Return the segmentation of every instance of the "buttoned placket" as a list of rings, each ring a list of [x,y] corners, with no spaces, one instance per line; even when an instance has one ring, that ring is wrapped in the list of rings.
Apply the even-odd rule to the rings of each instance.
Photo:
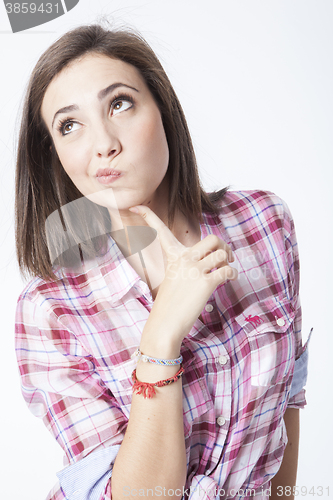
[[[221,457],[230,422],[231,414],[231,398],[232,394],[230,362],[229,354],[221,342],[221,338],[217,338],[210,327],[213,323],[220,322],[221,320],[215,301],[215,295],[213,292],[201,314],[204,321],[204,325],[200,330],[207,328],[211,334],[205,335],[208,349],[215,365],[215,374],[212,372],[207,375],[207,381],[210,391],[214,386],[214,410],[216,426],[216,436],[215,445],[212,451],[211,462],[211,467],[204,473],[207,475],[214,471]],[[221,335],[223,330],[221,325]]]
[[[212,349],[217,352],[215,356],[216,370],[215,395],[214,406],[216,422],[216,439],[215,446],[212,452],[212,458],[214,462],[214,468],[218,463],[222,455],[226,437],[228,432],[231,415],[232,389],[231,380],[230,358],[228,353],[222,344]]]

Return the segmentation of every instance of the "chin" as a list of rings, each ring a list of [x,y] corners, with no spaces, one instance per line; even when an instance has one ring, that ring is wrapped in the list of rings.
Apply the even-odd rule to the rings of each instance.
[[[86,198],[95,203],[106,208],[111,211],[117,210],[120,211],[126,210],[136,204],[139,204],[138,198],[135,196],[130,196],[118,191],[110,187],[96,191],[84,195]]]
[[[145,195],[141,196],[137,195],[128,196],[120,194],[115,193],[115,199],[117,207],[119,211],[125,211],[129,209],[131,207],[138,205],[150,206],[154,197],[154,195],[153,194],[149,195]]]

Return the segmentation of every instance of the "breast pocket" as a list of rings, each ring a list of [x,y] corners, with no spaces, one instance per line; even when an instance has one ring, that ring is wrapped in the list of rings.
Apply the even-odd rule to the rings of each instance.
[[[293,331],[293,323],[295,316],[295,312],[290,301],[286,299],[271,298],[264,301],[253,304],[244,310],[242,314],[237,317],[236,321],[245,333],[250,352],[251,372],[251,383],[253,386],[266,387],[287,381],[293,371],[295,359],[295,341]]]

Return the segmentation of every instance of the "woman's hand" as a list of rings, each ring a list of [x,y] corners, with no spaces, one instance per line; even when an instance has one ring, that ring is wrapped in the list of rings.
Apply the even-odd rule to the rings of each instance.
[[[156,230],[161,246],[165,253],[167,261],[164,279],[160,285],[148,322],[152,325],[159,325],[158,332],[163,324],[163,337],[168,338],[180,346],[183,339],[189,332],[205,305],[210,296],[218,285],[227,281],[237,279],[238,273],[236,269],[229,266],[229,262],[235,261],[230,247],[225,242],[215,235],[209,235],[191,247],[186,247],[179,242],[170,230],[150,208],[143,206],[136,206],[137,213],[142,216],[148,225]]]

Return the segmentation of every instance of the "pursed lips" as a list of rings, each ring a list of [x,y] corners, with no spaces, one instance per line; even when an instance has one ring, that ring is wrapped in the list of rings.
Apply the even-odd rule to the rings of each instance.
[[[99,169],[96,173],[96,177],[98,181],[102,184],[109,184],[115,181],[123,175],[123,172],[121,172],[110,167],[108,167],[103,169]]]
[[[98,170],[96,174],[97,179],[98,178],[106,176],[120,176],[121,174],[121,172],[114,169],[110,167],[106,167],[108,168],[100,169]]]

